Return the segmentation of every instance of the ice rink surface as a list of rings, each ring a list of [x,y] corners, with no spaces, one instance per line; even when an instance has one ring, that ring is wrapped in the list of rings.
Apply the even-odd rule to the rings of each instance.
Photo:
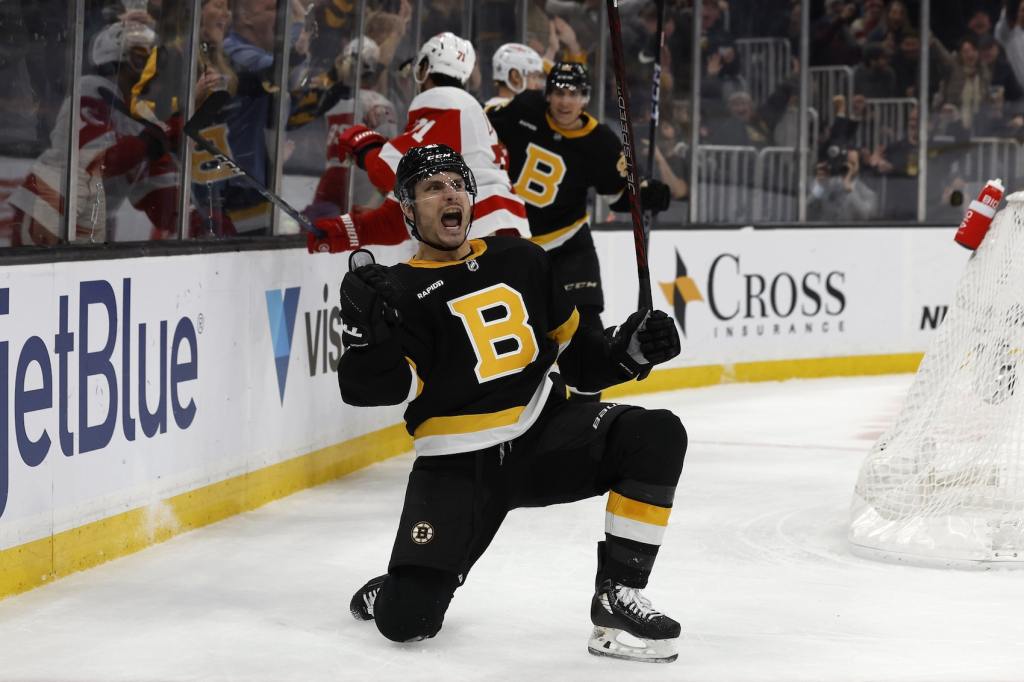
[[[384,641],[371,623],[355,622],[348,613],[348,598],[367,579],[385,570],[412,455],[406,455],[0,603],[0,681],[228,680],[308,682],[326,680],[553,680],[860,681],[905,680],[968,682],[1024,680],[1024,573],[941,570],[878,563],[851,555],[845,542],[847,511],[859,466],[871,444],[898,412],[910,375],[721,386],[646,396],[635,403],[674,409],[688,427],[691,442],[667,537],[647,593],[657,607],[683,623],[678,661],[664,666],[593,657],[586,652],[596,541],[602,537],[604,499],[513,513],[455,598],[438,638],[405,646]]]

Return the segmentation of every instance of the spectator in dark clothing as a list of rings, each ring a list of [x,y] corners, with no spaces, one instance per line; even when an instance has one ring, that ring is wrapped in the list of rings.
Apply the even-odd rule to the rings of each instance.
[[[1019,83],[999,44],[992,36],[988,35],[981,38],[978,43],[978,49],[981,63],[987,67],[991,74],[991,83],[993,87],[1000,85],[1003,89],[1003,97],[1007,103],[1010,110],[1016,113],[1024,112],[1024,90]]]
[[[994,85],[991,89],[988,100],[977,115],[975,123],[975,134],[981,137],[990,137],[1013,138],[1020,140],[1024,137],[1024,117],[1019,113],[1012,112],[1005,99],[1003,86]]]
[[[967,23],[968,35],[974,37],[976,42],[980,43],[985,38],[993,39],[993,22],[991,17],[985,9],[976,8]]]
[[[988,99],[991,82],[991,75],[988,68],[980,60],[977,48],[973,38],[964,36],[960,42],[956,54],[950,54],[937,39],[932,41],[932,47],[937,53],[946,65],[946,73],[941,91],[941,102],[955,105],[965,128],[969,131],[973,125],[974,118],[984,102]]]
[[[919,34],[915,32],[907,32],[903,36],[891,61],[892,66],[897,78],[897,89],[900,97],[917,97],[920,72],[920,60],[921,46]],[[945,67],[936,51],[932,50],[930,54],[929,81],[929,100],[937,93],[945,74]]]
[[[726,113],[726,105],[731,95],[737,92],[748,92],[749,88],[745,78],[741,74],[739,58],[735,48],[731,43],[723,43],[718,49],[708,55],[705,65],[705,73],[701,83],[701,99],[711,120],[722,118]]]
[[[858,63],[861,57],[861,50],[850,28],[857,15],[857,7],[854,3],[841,0],[826,0],[826,14],[812,25],[810,57],[813,65],[847,65],[852,66]]]
[[[882,42],[890,52],[894,51],[896,46],[900,43],[904,34],[913,30],[910,21],[906,4],[901,0],[891,0],[886,10],[885,22],[871,33],[868,38],[868,42]]]
[[[881,25],[884,15],[884,4],[883,0],[865,0],[863,4],[862,13],[851,25],[851,30],[855,38],[859,44],[863,45],[868,42],[868,36],[877,28]]]
[[[715,145],[751,146],[762,147],[772,145],[771,126],[762,118],[754,107],[751,96],[746,91],[738,91],[729,96],[728,101],[729,116],[711,125],[708,143]]]
[[[880,43],[870,43],[864,47],[864,59],[862,64],[858,65],[854,71],[854,93],[863,95],[870,98],[883,98],[896,97],[900,94],[896,74],[889,64],[889,55]]]
[[[711,125],[708,144],[751,146],[759,147],[770,146],[776,143],[773,132],[786,114],[790,101],[797,92],[798,78],[795,76],[780,85],[761,106],[756,109],[749,93],[740,90],[729,96],[727,103],[729,116],[725,119]]]

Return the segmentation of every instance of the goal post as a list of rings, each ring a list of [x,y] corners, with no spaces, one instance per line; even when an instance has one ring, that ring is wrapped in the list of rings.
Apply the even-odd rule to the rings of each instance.
[[[954,300],[927,351],[895,424],[875,443],[862,466],[851,503],[849,541],[855,554],[899,562],[969,568],[1024,567],[1024,298],[1024,191],[1009,196],[977,251],[970,258],[956,288]]]

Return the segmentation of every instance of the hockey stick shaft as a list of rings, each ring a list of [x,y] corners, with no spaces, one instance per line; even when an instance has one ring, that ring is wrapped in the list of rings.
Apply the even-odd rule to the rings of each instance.
[[[183,130],[198,148],[212,155],[217,163],[229,169],[234,176],[244,179],[266,200],[297,221],[300,227],[320,238],[325,237],[325,232],[315,227],[309,219],[262,183],[220,150],[210,141],[202,136],[201,131],[215,120],[220,110],[230,96],[217,98],[215,91],[201,106],[184,126]]]
[[[632,123],[629,114],[629,96],[625,73],[624,54],[622,44],[620,19],[616,0],[607,0],[607,7],[609,22],[609,29],[612,45],[613,66],[616,79],[617,100],[621,130],[623,153],[626,164],[626,187],[632,220],[639,286],[639,309],[649,309],[653,308],[649,267],[639,200],[636,173],[636,163],[633,144],[635,140]]]
[[[664,49],[664,23],[665,5],[664,0],[657,0],[656,51],[653,67],[649,131],[648,142],[647,172],[645,177],[652,178],[654,174],[655,158],[655,150],[657,135],[657,130],[660,118],[660,85],[662,69],[662,53]],[[645,244],[649,245],[650,232],[654,221],[654,213],[648,210],[643,213],[644,222]]]

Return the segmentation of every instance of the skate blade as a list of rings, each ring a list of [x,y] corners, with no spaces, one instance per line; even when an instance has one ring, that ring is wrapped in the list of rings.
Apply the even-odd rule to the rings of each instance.
[[[678,655],[675,645],[676,639],[668,639],[660,640],[650,639],[646,640],[635,637],[624,631],[617,628],[595,627],[588,644],[588,651],[593,655],[610,657],[622,660],[657,663],[669,663],[675,661]]]

